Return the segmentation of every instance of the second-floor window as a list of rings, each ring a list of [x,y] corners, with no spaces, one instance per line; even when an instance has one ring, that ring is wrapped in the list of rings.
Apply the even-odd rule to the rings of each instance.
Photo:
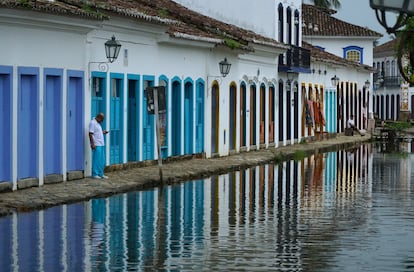
[[[348,46],[343,49],[344,54],[344,58],[350,61],[356,62],[359,63],[363,63],[363,48],[356,46]]]

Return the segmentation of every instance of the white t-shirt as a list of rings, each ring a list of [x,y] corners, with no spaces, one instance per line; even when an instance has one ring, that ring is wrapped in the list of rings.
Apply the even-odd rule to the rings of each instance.
[[[104,146],[104,140],[103,133],[101,125],[97,122],[95,118],[93,119],[92,119],[89,125],[89,133],[92,133],[95,146]]]
[[[354,120],[352,119],[348,119],[348,128],[350,128],[354,127]]]

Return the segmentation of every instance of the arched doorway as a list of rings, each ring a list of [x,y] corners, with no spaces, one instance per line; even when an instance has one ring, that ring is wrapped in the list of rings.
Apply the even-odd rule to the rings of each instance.
[[[219,146],[218,148],[219,142],[219,92],[219,86],[217,82],[218,81],[214,81],[212,87],[212,104],[211,113],[211,150],[212,154],[220,152],[219,151]]]
[[[237,134],[236,130],[236,126],[237,106],[237,102],[236,85],[234,82],[230,85],[229,100],[229,104],[230,102],[229,109],[229,149],[233,151],[236,147],[236,134]]]
[[[174,78],[172,82],[172,88],[171,119],[171,152],[173,156],[180,155],[181,153],[181,96],[181,81],[175,78]]]
[[[244,82],[243,82],[240,87],[240,108],[241,112],[240,117],[240,146],[246,146],[246,114],[247,110],[246,101],[246,86]]]

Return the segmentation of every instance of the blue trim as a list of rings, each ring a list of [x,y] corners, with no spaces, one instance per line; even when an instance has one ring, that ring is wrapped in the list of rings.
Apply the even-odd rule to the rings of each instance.
[[[184,81],[184,100],[183,104],[184,114],[184,150],[184,154],[190,154],[194,153],[193,146],[194,140],[194,136],[193,132],[194,126],[193,127],[194,121],[193,113],[194,105],[194,86],[192,78],[186,78]]]
[[[147,102],[146,98],[144,94],[145,88],[144,83],[149,81],[149,86],[154,86],[155,76],[147,75],[143,75],[143,79],[142,84],[143,87],[141,91],[142,101],[142,109],[141,111],[143,115],[142,118],[143,123],[142,126],[143,133],[142,146],[143,148],[142,152],[142,156],[143,160],[153,160],[154,158],[155,141],[154,140],[155,122],[154,115],[149,115],[147,111]],[[144,135],[149,129],[147,137]],[[147,138],[147,142],[143,141]]]
[[[305,73],[309,74],[311,73],[311,69],[309,68],[299,67],[295,67],[283,66],[279,65],[278,68],[278,72],[287,72],[288,70],[292,71],[296,73]]]
[[[113,132],[111,132],[110,153],[110,164],[115,164],[123,162],[123,148],[124,144],[123,139],[123,132],[124,110],[124,74],[120,73],[110,73],[110,110],[110,121],[109,130]],[[120,80],[118,93],[119,97],[118,99],[114,98],[112,94],[113,90],[112,79]],[[117,125],[116,121],[120,122]]]
[[[18,126],[18,143],[17,141],[18,149],[18,179],[38,177],[39,151],[39,92],[39,67],[18,67]],[[32,76],[34,79],[27,83],[31,86],[26,86],[22,89],[22,83],[26,84],[26,81],[22,82],[22,76]],[[22,93],[24,90],[26,94],[34,96],[26,100]],[[24,107],[28,101],[33,108],[28,109]]]
[[[90,87],[91,97],[91,114],[90,119],[94,118],[99,112],[104,112],[102,113],[106,114],[106,103],[107,77],[107,73],[103,72],[92,72],[91,75],[91,79],[89,83],[90,84],[89,89]],[[98,97],[93,95],[92,89],[93,85],[93,78],[98,78],[102,79],[103,83],[103,86],[101,86],[102,96]],[[105,126],[103,122],[103,129],[105,129]]]
[[[158,77],[158,84],[159,86],[161,81],[165,81],[166,83],[165,97],[166,101],[165,123],[166,121],[165,128],[165,145],[161,146],[161,154],[162,158],[165,158],[169,156],[168,152],[168,148],[169,132],[171,129],[171,124],[168,122],[169,112],[170,111],[168,102],[169,102],[170,97],[169,96],[169,80],[167,76],[163,74]]]
[[[363,64],[363,48],[358,46],[354,46],[354,45],[352,46],[348,46],[343,48],[343,58],[346,59],[346,55],[348,51],[358,51],[360,54],[360,58],[359,63]]]
[[[132,140],[132,144],[127,140],[127,161],[139,161],[140,146],[139,141],[140,143],[139,133],[140,129],[140,125],[139,118],[141,114],[139,106],[140,104],[140,75],[134,74],[127,74],[127,87],[128,93],[126,98],[127,100],[127,138]],[[135,98],[131,99],[129,96],[129,87],[130,89],[129,82],[131,80],[136,82],[134,93]],[[130,155],[130,152],[133,152],[133,155]]]
[[[175,156],[176,155],[182,155],[181,148],[181,139],[183,135],[181,134],[182,122],[181,107],[182,109],[182,81],[179,76],[175,76],[171,81],[171,121],[172,119],[171,128],[172,126],[171,133],[171,155]],[[176,82],[179,87],[178,90],[174,90],[174,86]]]
[[[195,152],[200,153],[204,151],[204,126],[205,128],[204,116],[205,100],[204,102],[205,88],[205,81],[200,78],[196,80],[196,96],[195,94],[196,100],[196,114],[195,118],[196,132],[195,138],[196,144],[196,148]]]
[[[12,101],[13,95],[13,66],[0,66],[0,74],[5,76],[5,82],[3,81],[5,87],[4,89],[0,88],[3,91],[0,94],[0,106],[5,114],[0,115],[0,119],[1,123],[5,130],[0,134],[0,181],[12,181],[12,160],[13,156],[12,151],[12,144],[14,140],[12,136],[12,127],[13,105]],[[2,98],[4,99],[2,102]]]
[[[317,46],[313,46],[315,47],[321,50],[321,51],[325,51],[325,47],[319,46],[315,45]]]
[[[44,80],[43,85],[44,91],[43,95],[44,99],[43,104],[43,110],[44,114],[43,116],[44,124],[43,129],[44,133],[43,137],[44,143],[43,149],[44,159],[44,175],[53,174],[62,174],[62,128],[61,124],[62,116],[62,109],[63,105],[62,101],[63,93],[63,69],[51,68],[44,68]],[[54,89],[49,89],[50,87]]]
[[[66,144],[68,153],[66,154],[67,160],[67,171],[80,170],[84,170],[84,139],[85,135],[84,128],[85,101],[84,97],[85,91],[84,86],[84,81],[85,75],[84,71],[74,70],[67,70],[67,92],[66,96],[67,98],[67,107],[66,111],[67,121],[67,132],[66,130],[67,140]],[[78,84],[77,89],[75,89],[81,93],[75,93],[70,88],[72,83],[71,78],[79,80],[80,82],[73,82]],[[70,97],[75,100],[77,104],[71,105]],[[73,115],[71,112],[71,106],[76,107],[72,110],[76,111]]]
[[[192,83],[190,84],[194,85],[194,82],[192,78],[188,77],[184,80],[184,85],[187,83]]]

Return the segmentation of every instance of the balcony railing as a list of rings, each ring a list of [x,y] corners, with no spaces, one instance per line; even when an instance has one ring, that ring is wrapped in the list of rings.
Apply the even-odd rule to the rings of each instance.
[[[292,45],[291,46],[290,50],[289,48],[287,52],[284,56],[283,54],[279,56],[279,71],[285,71],[292,70],[296,72],[309,73],[310,73],[310,50],[296,46]]]
[[[399,88],[401,84],[402,79],[401,76],[387,76],[383,77],[381,76],[377,73],[376,72],[373,76],[373,79],[377,89],[385,87],[390,88]]]

